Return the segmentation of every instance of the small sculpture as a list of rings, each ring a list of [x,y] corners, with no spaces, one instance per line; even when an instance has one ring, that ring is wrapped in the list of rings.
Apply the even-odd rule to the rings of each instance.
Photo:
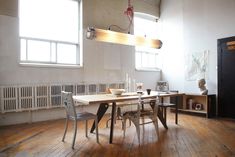
[[[205,85],[206,83],[205,79],[203,78],[201,79],[199,79],[198,82],[198,86],[200,90],[200,94],[203,95],[207,95],[208,93],[208,91]]]

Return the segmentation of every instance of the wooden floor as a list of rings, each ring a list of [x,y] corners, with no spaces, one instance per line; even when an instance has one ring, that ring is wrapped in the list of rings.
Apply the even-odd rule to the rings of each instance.
[[[66,138],[66,142],[61,142],[64,126],[64,120],[59,120],[27,124],[0,127],[0,157],[17,156],[17,157],[46,156],[50,157],[65,156],[94,156],[103,157],[107,156],[114,157],[124,157],[128,156],[135,157],[139,156],[148,157],[188,157],[192,156],[205,157],[235,157],[235,121],[222,119],[208,119],[201,117],[183,114],[179,114],[179,125],[174,124],[174,113],[168,113],[168,123],[169,129],[166,131],[160,123],[160,139],[157,140],[153,124],[145,125],[141,130],[141,143],[139,147],[134,125],[127,128],[126,136],[124,139],[120,121],[116,121],[113,144],[109,144],[109,128],[106,128],[105,123],[108,117],[107,115],[99,125],[99,132],[100,142],[98,145],[96,142],[95,134],[89,134],[89,138],[85,138],[84,124],[79,122],[79,125],[75,148],[74,150],[71,149],[72,137],[72,128],[71,124]],[[91,126],[91,120],[88,125]]]

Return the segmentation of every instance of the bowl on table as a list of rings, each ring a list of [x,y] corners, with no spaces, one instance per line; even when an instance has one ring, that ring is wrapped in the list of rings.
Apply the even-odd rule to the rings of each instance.
[[[125,89],[109,89],[111,93],[111,94],[116,95],[121,95],[124,91],[125,93]]]

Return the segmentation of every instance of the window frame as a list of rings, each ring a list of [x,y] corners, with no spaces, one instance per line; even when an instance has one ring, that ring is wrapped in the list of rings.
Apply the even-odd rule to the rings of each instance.
[[[82,16],[82,9],[83,3],[82,5],[82,0],[73,0],[71,1],[76,1],[78,6],[78,30],[78,42],[63,41],[57,40],[46,39],[29,37],[20,36],[20,31],[19,34],[19,49],[18,62],[20,66],[24,66],[41,67],[48,67],[75,68],[79,68],[83,67],[83,41],[82,43],[83,35],[82,31],[83,33],[82,27],[83,29]],[[39,41],[48,42],[49,45],[50,43],[50,61],[39,61],[27,60],[22,60],[21,57],[21,40],[26,40],[26,42],[27,44],[27,40],[35,41]],[[51,45],[54,44],[55,44],[56,48],[58,44],[62,44],[75,45],[76,47],[76,64],[62,63],[60,63],[52,61],[53,60],[51,57],[52,49]],[[20,30],[20,2],[18,2],[18,16],[19,20],[18,25],[18,30]],[[58,53],[57,48],[56,49],[55,55]],[[56,55],[55,59],[56,60],[59,58]],[[26,51],[26,57],[27,55],[27,50]],[[26,48],[27,49],[28,48],[26,44]]]
[[[135,69],[138,71],[161,71],[161,70],[157,64],[157,58],[159,58],[159,52],[154,52],[146,51],[146,49],[144,50],[138,50],[137,45],[135,48]],[[155,67],[151,67],[143,66],[142,63],[143,58],[142,55],[145,54],[154,54],[155,56]],[[153,21],[157,21],[159,19],[156,17],[148,14],[137,12],[134,13],[134,18],[137,17],[137,18],[141,18],[147,20]],[[137,66],[137,53],[140,53],[141,55],[141,66]],[[135,26],[133,28],[135,33]],[[158,51],[160,50],[155,50]]]

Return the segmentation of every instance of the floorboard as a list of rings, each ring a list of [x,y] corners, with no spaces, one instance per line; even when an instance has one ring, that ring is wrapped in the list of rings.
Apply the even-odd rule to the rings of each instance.
[[[84,123],[78,121],[78,131],[74,151],[71,147],[73,134],[72,127],[72,123],[69,123],[69,129],[64,143],[60,140],[62,139],[65,119],[34,123],[32,124],[23,124],[0,127],[0,157],[16,157],[14,156],[30,157],[34,156],[41,157],[73,157],[77,156],[84,157],[105,157],[103,156],[112,157],[169,157],[235,157],[235,120],[222,119],[212,118],[214,119],[209,119],[202,117],[184,114],[179,114],[179,123],[177,126],[174,122],[174,113],[168,112],[168,130],[164,129],[159,120],[159,128],[160,136],[158,140],[153,124],[148,124],[141,127],[141,143],[139,145],[135,128],[133,124],[130,126],[127,124],[126,136],[124,138],[121,126],[121,122],[118,120],[115,125],[113,144],[109,144],[109,128],[106,128],[106,121],[109,117],[108,115],[104,117],[99,125],[99,134],[100,144],[96,143],[96,135],[89,133],[88,138],[85,137]],[[89,121],[89,128],[92,124],[92,121]]]

